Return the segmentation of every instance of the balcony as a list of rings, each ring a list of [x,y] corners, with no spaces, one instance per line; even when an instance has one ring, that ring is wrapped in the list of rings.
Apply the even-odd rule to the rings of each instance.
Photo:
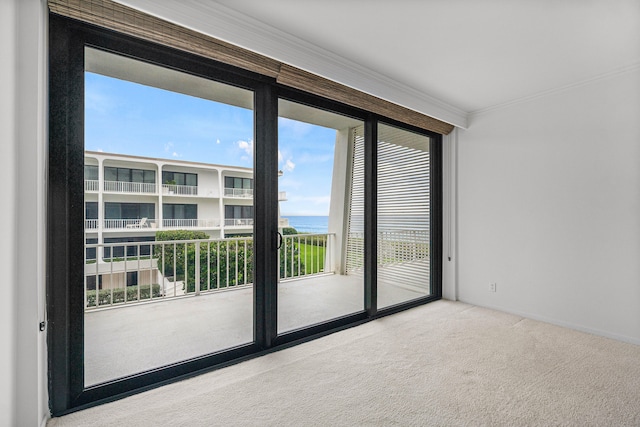
[[[104,192],[129,193],[136,193],[153,194],[157,193],[157,185],[153,183],[127,182],[119,181],[104,181]]]
[[[163,219],[162,228],[166,229],[185,228],[220,228],[220,219]]]
[[[253,189],[235,188],[224,188],[224,195],[225,197],[234,198],[252,198],[253,196]]]
[[[163,219],[162,223],[162,227],[158,227],[158,221],[155,219],[110,219],[104,220],[104,229],[111,231],[119,231],[124,230],[128,231],[152,229],[162,229],[197,228],[206,229],[219,228],[221,221],[218,219]],[[85,230],[98,230],[99,220],[95,219],[87,219],[85,222]]]
[[[156,223],[154,219],[140,218],[142,219],[104,219],[104,229],[112,230],[129,230],[144,229],[155,228],[157,227]]]
[[[95,252],[130,256],[112,259],[88,260],[85,269],[85,283],[101,283],[102,289],[96,293],[93,287],[85,289],[85,385],[91,385],[155,368],[253,341],[253,242],[251,238],[238,238],[97,245],[86,245]],[[284,236],[280,252],[278,294],[278,332],[285,332],[364,310],[364,281],[360,270],[346,275],[338,274],[332,262],[335,236],[330,234]],[[384,307],[428,295],[428,280],[424,282],[425,289],[415,290],[402,285],[403,280],[396,280],[398,265],[395,274],[387,274],[388,267],[379,266],[378,285],[378,307]],[[127,273],[136,273],[137,284],[126,287]],[[412,259],[398,264],[424,263],[429,260]]]
[[[278,201],[287,201],[287,195],[285,191],[279,191],[278,194]]]
[[[181,185],[167,184],[162,184],[162,190],[164,195],[190,196],[198,196],[198,186]]]
[[[98,192],[99,190],[99,181],[97,180],[85,180],[85,191],[88,192]]]
[[[248,227],[252,227],[254,223],[254,219],[252,218],[237,218],[233,219],[232,218],[228,219],[225,219],[225,227],[240,227],[244,228]]]

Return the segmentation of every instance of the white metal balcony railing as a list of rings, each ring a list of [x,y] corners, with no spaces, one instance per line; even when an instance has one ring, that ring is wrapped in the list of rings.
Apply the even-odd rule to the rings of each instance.
[[[253,239],[243,238],[100,244],[86,245],[85,280],[85,306],[87,310],[177,297],[192,296],[233,288],[242,288],[253,285]],[[283,280],[290,280],[307,276],[334,273],[336,269],[330,264],[334,234],[284,235],[279,252],[279,277]]]
[[[183,185],[163,184],[162,187],[163,194],[168,195],[198,195],[198,187],[196,186]]]
[[[429,247],[430,235],[428,230],[390,230],[377,232],[377,251],[378,255],[377,262],[379,267],[411,263],[428,260],[430,255]],[[364,243],[365,237],[363,232],[350,232],[347,237],[346,250],[345,268],[348,274],[363,270],[364,265]]]
[[[90,192],[98,192],[99,190],[99,181],[97,180],[85,180],[85,191]]]
[[[220,227],[220,220],[208,219],[163,219],[162,226],[163,224],[163,228],[216,228]]]
[[[252,198],[253,196],[253,189],[235,188],[228,188],[224,187],[224,193],[225,197],[246,198]]]
[[[150,220],[146,218],[140,219],[104,219],[104,229],[135,229],[156,228],[155,220]]]
[[[157,191],[157,185],[153,183],[127,182],[119,181],[104,181],[104,191],[110,192],[131,193],[148,193],[155,194]]]
[[[97,229],[98,227],[98,219],[85,219],[85,229],[90,230]]]
[[[224,221],[225,226],[230,227],[246,227],[253,226],[254,222],[254,218],[239,218],[231,219],[229,218]]]

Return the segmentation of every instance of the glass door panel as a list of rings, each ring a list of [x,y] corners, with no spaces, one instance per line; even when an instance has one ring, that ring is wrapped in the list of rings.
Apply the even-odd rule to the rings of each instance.
[[[362,121],[282,99],[278,103],[279,114],[278,127],[278,149],[279,171],[278,190],[279,212],[279,230],[283,237],[279,254],[278,316],[278,333],[299,329],[364,310],[364,282],[361,274],[354,274],[346,269],[345,258],[347,243],[347,225],[351,191],[355,137],[355,129],[364,127]]]
[[[430,138],[425,136],[379,123],[378,127],[377,158],[377,268],[378,309],[430,295],[431,291],[430,276]]]
[[[250,181],[253,177],[253,92],[90,48],[85,48],[85,197],[90,215],[85,219],[84,342],[84,384],[90,386],[249,343],[254,342],[253,295],[253,197],[250,191],[226,193],[225,177]]]

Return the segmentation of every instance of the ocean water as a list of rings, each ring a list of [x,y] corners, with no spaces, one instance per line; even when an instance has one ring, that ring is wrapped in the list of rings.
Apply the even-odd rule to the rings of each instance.
[[[328,216],[283,216],[283,218],[287,218],[289,221],[289,226],[295,228],[298,232],[319,233],[328,233]]]

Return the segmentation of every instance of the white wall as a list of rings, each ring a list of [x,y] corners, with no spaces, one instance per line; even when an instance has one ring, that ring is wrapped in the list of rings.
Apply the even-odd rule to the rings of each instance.
[[[512,312],[640,344],[640,69],[633,70],[522,103],[480,114],[471,118],[469,130],[459,130],[458,163],[458,275],[458,297],[462,301]],[[489,282],[497,282],[497,293],[489,292]]]
[[[3,0],[0,4],[0,47],[3,57],[0,67],[0,171],[0,180],[3,184],[4,207],[0,211],[0,256],[2,260],[3,296],[0,301],[0,426],[41,426],[47,414],[45,334],[38,331],[38,325],[44,316],[44,294],[45,136],[46,111],[45,104],[45,58],[46,8],[44,0]]]
[[[5,287],[0,303],[0,379],[0,425],[15,425],[16,415],[16,400],[15,396],[16,382],[15,370],[16,366],[16,302],[16,278],[15,251],[16,247],[15,230],[17,212],[15,208],[15,172],[16,140],[14,120],[16,71],[14,59],[16,54],[15,43],[15,27],[16,7],[15,2],[1,1],[0,6],[0,50],[5,58],[0,64],[0,135],[0,182],[4,183],[3,199],[7,202],[6,209],[0,209],[0,233],[3,237],[0,241],[0,257],[2,261],[3,281],[10,285]]]

